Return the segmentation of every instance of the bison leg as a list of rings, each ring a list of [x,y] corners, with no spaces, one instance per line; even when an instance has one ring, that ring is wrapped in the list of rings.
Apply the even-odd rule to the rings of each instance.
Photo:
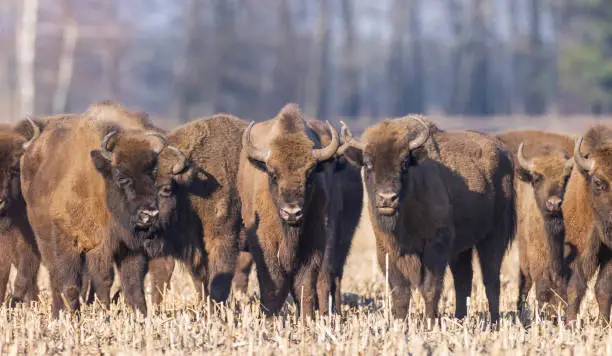
[[[0,302],[4,302],[5,296],[10,274],[11,267],[11,263],[9,259],[7,258],[4,258],[0,259]]]
[[[59,310],[66,309],[70,312],[79,310],[79,297],[81,288],[83,263],[81,255],[75,251],[66,251],[58,254],[58,258],[55,262],[55,265],[50,269],[52,296],[53,297],[52,312],[53,318],[57,319],[59,316]]]
[[[150,260],[148,265],[151,287],[151,302],[156,305],[161,303],[164,295],[164,291],[170,287],[170,282],[175,266],[175,260],[171,257],[159,257]]]
[[[236,266],[236,260],[238,256],[237,236],[234,237],[232,234],[218,234],[206,242],[206,247],[208,259],[208,291],[212,300],[216,302],[225,302],[229,296],[233,277]]]
[[[139,311],[146,316],[147,314],[147,310],[144,292],[144,278],[146,274],[147,265],[147,261],[145,256],[141,254],[127,254],[117,261],[119,269],[122,291],[124,294],[128,305]]]
[[[485,287],[485,291],[488,301],[492,324],[496,324],[499,319],[500,278],[500,274],[501,266],[506,246],[499,243],[499,241],[491,236],[489,236],[477,244],[477,249],[482,273],[483,283]]]
[[[102,305],[106,307],[110,306],[110,293],[114,277],[114,272],[112,260],[111,258],[102,254],[98,254],[96,250],[93,250],[86,255],[87,278],[90,282],[90,288],[87,302],[93,302],[94,293]],[[123,285],[123,280],[120,281]]]
[[[610,312],[612,301],[612,260],[609,260],[602,265],[598,275],[595,287],[595,294],[599,307],[599,318],[606,324],[610,323]]]
[[[40,264],[40,259],[36,254],[27,252],[22,249],[17,266],[17,274],[14,283],[14,288],[11,300],[12,305],[19,302],[28,301],[34,301],[38,300],[38,294],[37,277]]]
[[[527,305],[527,300],[529,292],[531,289],[533,284],[533,280],[528,272],[521,267],[519,277],[519,295],[517,303],[517,312],[521,315],[525,312]]]
[[[455,317],[461,319],[467,316],[467,298],[470,297],[472,289],[473,272],[472,263],[472,249],[463,252],[457,257],[455,261],[450,264],[450,268],[453,276],[456,302]]]
[[[317,281],[319,272],[315,262],[312,261],[300,267],[295,277],[293,289],[297,295],[300,315],[308,317],[312,317],[315,309],[318,307],[317,302]],[[319,301],[327,298],[328,294],[323,291],[319,296]],[[327,307],[327,301],[324,306]]]
[[[248,252],[240,252],[238,259],[235,273],[234,278],[234,288],[239,291],[246,294],[248,289],[249,277],[252,267],[253,263],[253,259],[252,255]]]
[[[587,288],[587,280],[584,275],[580,267],[576,268],[572,268],[571,276],[569,280],[567,289],[568,297],[568,309],[566,318],[567,322],[571,322],[576,320],[579,312],[581,302],[583,298]]]
[[[281,267],[277,255],[277,251],[273,249],[269,249],[263,250],[257,240],[252,244],[250,240],[249,245],[255,262],[260,291],[260,298],[263,311],[266,315],[270,315],[277,314],[281,309],[287,297],[289,290],[289,278],[285,273]]]
[[[385,254],[379,250],[377,255],[379,264],[383,274],[387,273],[388,275],[389,288],[392,306],[391,307],[394,318],[406,318],[408,314],[411,296],[411,283],[409,279],[405,277],[398,267],[390,261],[389,265],[387,270]]]
[[[448,262],[453,235],[449,229],[445,228],[439,228],[436,233],[436,237],[435,241],[426,245],[423,256],[423,262],[424,274],[422,282],[419,286],[421,293],[425,299],[426,313],[426,317],[432,319],[438,318],[438,306],[443,286],[444,273]]]

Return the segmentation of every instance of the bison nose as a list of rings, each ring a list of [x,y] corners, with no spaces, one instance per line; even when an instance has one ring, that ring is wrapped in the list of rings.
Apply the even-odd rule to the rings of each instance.
[[[398,200],[399,197],[397,193],[393,191],[381,191],[383,192],[378,192],[376,199],[377,207],[382,208],[394,208],[397,206]]]
[[[546,202],[546,209],[552,212],[558,212],[561,210],[562,200],[561,198],[554,196],[549,198]]]
[[[282,219],[288,222],[292,223],[296,223],[301,221],[303,217],[303,212],[301,206],[300,206],[296,204],[288,204],[280,209],[280,215]]]
[[[138,215],[138,218],[140,223],[145,225],[152,224],[156,219],[159,214],[159,210],[157,209],[141,209]]]

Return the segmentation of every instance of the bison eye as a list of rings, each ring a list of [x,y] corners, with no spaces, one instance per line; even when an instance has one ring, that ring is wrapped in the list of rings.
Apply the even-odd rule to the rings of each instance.
[[[373,168],[373,163],[371,158],[369,157],[364,157],[363,162],[366,169],[366,170],[371,171]]]
[[[167,197],[165,198],[172,196],[173,192],[172,187],[169,185],[165,185],[159,188],[159,195],[162,197]]]
[[[535,173],[532,175],[532,179],[531,181],[533,185],[538,185],[542,182],[543,178],[542,175]]]
[[[124,186],[130,183],[130,179],[125,177],[122,177],[118,178],[118,184],[122,186]]]

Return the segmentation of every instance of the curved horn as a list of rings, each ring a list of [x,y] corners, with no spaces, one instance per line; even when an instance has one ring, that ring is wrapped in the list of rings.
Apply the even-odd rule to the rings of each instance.
[[[519,144],[517,155],[519,166],[524,169],[530,172],[533,171],[533,161],[525,158],[523,150],[524,146],[524,142],[521,142],[520,146]]]
[[[111,138],[117,134],[117,132],[116,131],[112,131],[106,135],[103,139],[100,145],[104,155],[108,157],[106,158],[110,158],[110,156],[112,153],[112,151],[108,149],[108,143]]]
[[[173,146],[168,146],[165,148],[167,148],[171,150],[178,156],[183,159],[178,162],[174,164],[172,171],[173,174],[176,175],[181,173],[186,169],[187,165],[187,158],[183,152],[177,148]]]
[[[161,145],[162,146],[159,146],[153,145],[153,148],[156,153],[160,153],[163,148],[167,146],[167,141],[166,137],[162,134],[158,132],[147,132],[146,135],[151,136],[153,136],[160,139]]]
[[[350,147],[363,151],[365,147],[364,143],[353,137],[352,133],[347,125],[344,121],[340,121],[341,123],[341,133],[342,145],[338,148],[337,153],[341,155]]]
[[[595,163],[594,161],[586,158],[582,155],[581,151],[581,147],[583,139],[582,135],[577,140],[574,147],[574,157],[573,157],[576,164],[583,170],[587,172],[589,172],[593,170]]]
[[[327,120],[326,122],[328,127],[331,133],[332,137],[330,144],[323,148],[319,149],[313,149],[313,154],[314,158],[318,161],[324,161],[329,159],[333,157],[337,150],[339,146],[339,139],[338,134],[334,127]]]
[[[250,136],[251,130],[255,123],[254,121],[251,121],[247,128],[245,130],[243,134],[242,141],[243,149],[245,149],[248,157],[254,160],[262,162],[266,162],[270,154],[270,151],[264,151],[253,146]]]
[[[410,141],[409,146],[409,150],[413,150],[422,146],[428,139],[430,135],[430,127],[422,118],[417,116],[413,118],[421,125],[423,129],[419,134],[417,137]]]
[[[26,149],[32,144],[34,140],[40,136],[41,131],[38,125],[34,122],[30,115],[26,116],[26,119],[28,122],[32,127],[32,137],[27,142],[23,144],[23,148]]]

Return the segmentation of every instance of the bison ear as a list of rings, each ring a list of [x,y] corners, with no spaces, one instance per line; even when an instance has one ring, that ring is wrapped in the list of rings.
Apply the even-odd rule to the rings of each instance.
[[[533,177],[533,175],[527,170],[519,166],[516,170],[517,177],[522,181],[528,183],[529,183],[532,181]]]
[[[348,146],[344,151],[342,157],[351,164],[359,168],[363,167],[363,152],[361,149],[350,146]]]
[[[107,178],[112,176],[111,168],[111,164],[110,160],[106,157],[101,150],[92,150],[90,153],[92,161],[97,170],[105,177]]]
[[[422,145],[421,147],[411,150],[410,153],[414,163],[418,165],[418,164],[422,164],[428,157],[428,155],[427,150]]]

